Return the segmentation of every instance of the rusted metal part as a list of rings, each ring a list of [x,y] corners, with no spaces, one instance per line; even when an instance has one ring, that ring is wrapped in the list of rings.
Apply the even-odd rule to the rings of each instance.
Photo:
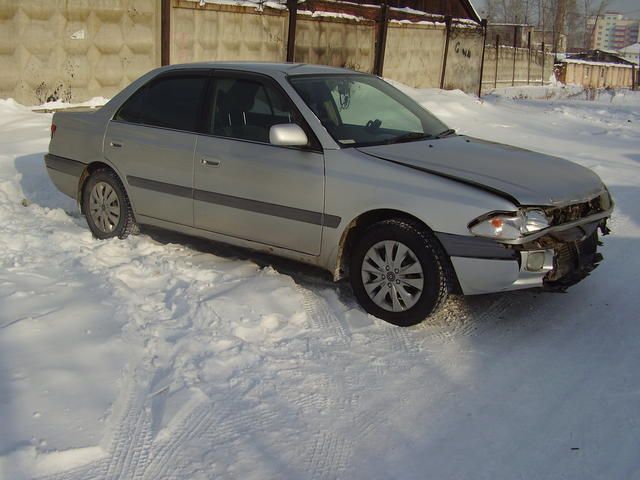
[[[379,76],[383,75],[384,58],[385,54],[389,17],[389,7],[386,3],[381,6],[377,27],[377,37],[375,47],[374,69],[374,73]]]
[[[295,42],[296,32],[297,10],[297,0],[287,0],[287,6],[289,14],[288,23],[288,34],[287,45],[286,62],[293,62],[295,59]]]
[[[170,46],[171,42],[170,33],[171,1],[172,0],[161,0],[161,43],[160,47],[161,53],[161,66],[170,65]]]
[[[544,78],[545,58],[545,43],[543,40],[541,44],[542,54],[542,65],[541,81],[541,85],[544,85]]]
[[[518,27],[514,25],[513,44],[513,57],[512,78],[512,86],[515,86],[515,77],[516,65],[517,49],[517,45]]]
[[[496,35],[495,48],[495,55],[496,53],[495,66],[494,87],[494,89],[497,88],[498,72],[499,57],[500,39],[500,35],[498,34]]]
[[[445,40],[443,60],[441,75],[440,82],[440,89],[443,89],[445,80],[448,52],[451,33],[451,29],[452,17],[448,15],[445,19],[446,31],[445,36]]]
[[[527,35],[528,60],[527,61],[527,85],[531,84],[530,83],[531,58],[531,31],[529,31]]]
[[[484,69],[485,53],[487,34],[487,19],[482,19],[481,24],[483,31],[483,37],[481,58],[480,67],[479,78],[478,93],[478,97],[481,98],[482,94],[483,71]]]

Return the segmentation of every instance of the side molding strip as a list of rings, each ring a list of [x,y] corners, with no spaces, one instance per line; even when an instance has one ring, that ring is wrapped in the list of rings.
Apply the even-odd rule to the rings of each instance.
[[[60,172],[78,177],[81,175],[86,165],[84,163],[47,153],[44,157],[46,167]]]
[[[142,178],[133,176],[127,176],[127,182],[132,186],[145,189],[187,198],[192,198],[193,191],[191,188],[178,185],[161,182]]]
[[[258,213],[312,224],[325,226],[329,228],[337,228],[341,221],[340,217],[307,210],[249,199],[213,192],[195,189],[142,178],[133,176],[127,176],[127,182],[132,186],[164,193],[193,199],[199,201]]]

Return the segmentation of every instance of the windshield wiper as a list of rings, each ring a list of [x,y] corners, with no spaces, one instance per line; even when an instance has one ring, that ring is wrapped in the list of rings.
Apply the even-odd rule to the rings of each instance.
[[[443,138],[454,134],[457,132],[453,129],[448,129],[436,135],[435,138]]]
[[[432,138],[432,135],[419,132],[408,132],[408,133],[395,137],[384,142],[386,144],[392,144],[421,139]]]

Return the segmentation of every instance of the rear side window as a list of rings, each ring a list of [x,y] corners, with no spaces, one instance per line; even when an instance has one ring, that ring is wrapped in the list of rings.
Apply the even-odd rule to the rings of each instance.
[[[197,131],[200,115],[203,97],[208,78],[204,75],[185,74],[184,75],[165,77],[152,81],[128,99],[115,116],[116,120],[178,130]]]
[[[270,127],[277,124],[296,123],[294,112],[285,96],[274,88],[259,81],[239,78],[218,78],[215,83],[210,133],[220,136],[268,143]]]

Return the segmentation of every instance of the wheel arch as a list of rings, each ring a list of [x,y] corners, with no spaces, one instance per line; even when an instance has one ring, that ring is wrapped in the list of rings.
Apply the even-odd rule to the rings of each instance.
[[[337,251],[335,267],[333,274],[335,281],[349,277],[349,261],[352,252],[358,240],[368,227],[385,220],[408,220],[418,225],[430,233],[434,241],[439,248],[441,256],[446,266],[447,273],[452,281],[449,283],[453,286],[453,290],[449,293],[460,293],[461,290],[455,270],[449,256],[433,231],[424,221],[413,215],[404,211],[388,208],[381,208],[368,211],[361,214],[352,220],[345,228],[341,236]]]
[[[81,213],[84,214],[83,207],[83,198],[85,185],[91,175],[96,171],[102,169],[107,169],[112,171],[120,180],[131,203],[131,196],[129,192],[127,183],[124,181],[123,177],[114,166],[104,161],[96,160],[86,165],[79,178],[78,184],[77,195],[76,199]],[[135,209],[132,204],[132,208],[135,216]]]

